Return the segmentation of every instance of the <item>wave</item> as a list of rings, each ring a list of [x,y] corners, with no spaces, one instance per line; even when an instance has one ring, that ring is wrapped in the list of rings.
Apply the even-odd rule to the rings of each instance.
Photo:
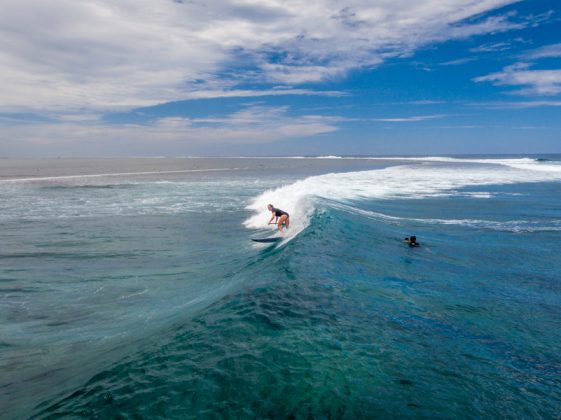
[[[331,202],[330,206],[336,209],[387,223],[399,224],[412,222],[433,225],[453,225],[471,228],[518,233],[531,232],[561,231],[561,220],[542,220],[538,221],[526,220],[510,220],[504,221],[473,219],[451,219],[429,218],[417,218],[393,216],[384,213],[367,210],[344,204]]]
[[[480,158],[458,157],[436,156],[351,156],[329,155],[322,155],[318,156],[273,156],[259,157],[259,159],[334,159],[357,160],[370,160],[393,161],[415,161],[436,162],[459,163],[478,163],[485,164],[489,163],[506,165],[530,163],[533,162],[559,162],[558,160],[547,158],[532,158],[528,157],[518,158]],[[233,158],[248,159],[254,159],[254,157],[244,156]]]
[[[345,173],[333,173],[311,177],[274,189],[267,190],[253,199],[247,207],[254,214],[243,223],[248,229],[263,229],[268,227],[269,213],[266,205],[271,203],[291,214],[291,228],[287,235],[292,238],[308,226],[311,215],[316,209],[318,199],[328,199],[344,203],[352,200],[375,199],[419,199],[433,197],[468,195],[486,199],[492,195],[485,193],[461,192],[466,187],[536,182],[561,181],[561,165],[545,164],[529,158],[515,159],[465,159],[434,157],[427,158],[409,158],[413,163],[374,170]],[[457,164],[466,162],[479,164],[468,167]]]
[[[69,175],[55,176],[33,177],[16,178],[0,180],[0,184],[9,183],[44,181],[57,181],[74,180],[95,178],[110,177],[138,176],[145,175],[158,175],[181,174],[186,173],[209,172],[232,171],[241,170],[245,168],[212,168],[210,169],[194,169],[184,170],[162,171],[151,171],[133,172],[111,173],[93,174]]]
[[[117,183],[115,184],[80,184],[76,185],[70,184],[62,184],[48,185],[40,187],[40,189],[45,190],[75,190],[80,189],[103,190],[126,189],[130,188],[134,188],[136,184],[132,183]]]

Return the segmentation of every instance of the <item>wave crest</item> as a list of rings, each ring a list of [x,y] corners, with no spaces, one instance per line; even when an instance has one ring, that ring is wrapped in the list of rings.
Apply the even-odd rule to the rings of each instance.
[[[252,216],[243,222],[246,227],[252,229],[266,228],[270,215],[267,209],[267,204],[271,203],[288,212],[291,216],[291,229],[287,236],[294,236],[307,227],[312,213],[316,210],[315,202],[317,198],[345,202],[364,199],[420,199],[430,197],[455,196],[464,194],[481,198],[491,197],[488,193],[463,192],[458,190],[467,187],[534,182],[557,181],[561,180],[561,165],[542,163],[528,158],[518,159],[467,159],[445,158],[411,158],[413,163],[374,170],[345,173],[333,173],[310,177],[291,184],[268,190],[253,199],[246,208],[254,212]],[[478,163],[467,167],[462,163]]]

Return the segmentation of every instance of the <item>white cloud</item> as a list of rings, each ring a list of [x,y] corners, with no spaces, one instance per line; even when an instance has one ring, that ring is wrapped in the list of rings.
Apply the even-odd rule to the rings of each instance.
[[[446,103],[446,101],[436,100],[419,100],[415,101],[411,101],[405,102],[402,103],[413,105],[435,105],[442,104]]]
[[[506,51],[511,50],[514,46],[531,43],[532,42],[520,37],[515,38],[507,40],[508,41],[492,42],[488,42],[476,47],[470,49],[470,52],[477,53],[485,53],[490,52],[494,53]],[[523,25],[533,24],[532,18],[526,18],[526,23]]]
[[[442,66],[452,66],[465,64],[469,62],[475,61],[478,58],[474,57],[464,57],[466,58],[461,58],[444,62],[438,63]]]
[[[183,95],[183,99],[201,99],[224,98],[260,97],[271,96],[299,95],[302,96],[315,96],[338,97],[348,96],[348,93],[339,91],[328,91],[304,89],[284,88],[279,88],[277,89],[251,90],[235,89],[226,90],[222,89],[212,90],[194,90]]]
[[[552,58],[561,57],[561,42],[556,44],[546,45],[528,52],[522,56],[528,60],[547,58]]]
[[[509,42],[495,42],[491,43],[486,43],[478,47],[472,48],[469,50],[472,52],[497,52],[504,51],[508,50],[512,48],[512,44]]]
[[[477,82],[490,82],[496,85],[503,86],[522,86],[523,88],[514,93],[525,95],[556,95],[561,93],[561,70],[531,70],[529,64],[525,63],[516,63],[516,64],[506,67],[500,72],[490,74],[486,76],[479,77],[474,79]]]
[[[482,102],[469,104],[474,106],[495,109],[522,109],[544,107],[561,107],[561,101],[514,101],[504,102],[498,101],[500,102]]]
[[[223,92],[226,97],[240,76],[263,82],[295,84],[344,76],[350,69],[378,65],[389,57],[404,56],[429,43],[518,28],[523,24],[511,22],[509,16],[470,19],[518,0],[457,0],[435,1],[401,0],[383,1],[349,0],[343,5],[334,0],[223,0],[179,2],[168,0],[92,0],[85,2],[70,0],[3,0],[0,21],[2,32],[0,39],[0,104],[3,111],[26,110],[53,110],[129,108],[156,104],[196,96],[198,91]],[[305,93],[294,90],[292,94]]]
[[[408,122],[417,122],[438,119],[445,117],[447,115],[438,114],[433,115],[413,116],[408,117],[386,118],[379,118],[373,119],[373,121],[380,122],[389,122],[393,123]]]
[[[220,118],[193,119],[178,117],[171,117],[159,119],[148,125],[127,124],[118,126],[105,124],[101,121],[65,121],[57,123],[14,124],[12,120],[7,124],[0,124],[0,156],[29,155],[50,155],[54,154],[69,155],[130,155],[131,150],[140,155],[144,151],[160,154],[165,151],[172,153],[210,150],[224,146],[267,143],[288,138],[320,135],[338,130],[337,124],[339,118],[314,115],[292,117],[287,107],[266,107],[254,106]]]

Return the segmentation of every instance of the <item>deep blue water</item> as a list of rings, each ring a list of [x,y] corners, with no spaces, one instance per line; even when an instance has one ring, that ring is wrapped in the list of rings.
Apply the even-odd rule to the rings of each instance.
[[[226,160],[211,164],[226,170],[132,175],[120,166],[102,176],[55,176],[41,180],[24,178],[0,181],[0,221],[3,245],[0,255],[0,403],[5,418],[37,417],[252,418],[492,417],[507,418],[556,418],[561,404],[561,230],[561,162],[526,159],[446,159],[363,161],[322,160],[317,166],[311,159],[286,160],[286,168],[272,158],[245,162]],[[252,243],[249,238],[273,235],[265,207],[270,201],[291,213],[291,227],[279,245],[268,246]],[[414,233],[422,246],[410,249],[402,239]],[[165,159],[158,170],[166,170]]]

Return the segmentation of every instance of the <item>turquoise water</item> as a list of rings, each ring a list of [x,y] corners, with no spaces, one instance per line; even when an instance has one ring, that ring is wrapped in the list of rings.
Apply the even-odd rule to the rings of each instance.
[[[554,157],[543,162],[528,158],[480,159],[425,158],[404,160],[332,159],[225,159],[152,162],[143,169],[135,162],[105,162],[102,169],[75,168],[40,179],[26,171],[0,181],[0,217],[3,245],[0,255],[0,403],[5,418],[38,417],[286,418],[461,417],[556,418],[561,401],[561,259],[557,245],[561,238],[561,163]],[[273,236],[265,206],[270,202],[291,213],[291,228],[279,245],[268,246],[251,242],[249,238]],[[414,233],[423,246],[410,249],[402,239]]]

